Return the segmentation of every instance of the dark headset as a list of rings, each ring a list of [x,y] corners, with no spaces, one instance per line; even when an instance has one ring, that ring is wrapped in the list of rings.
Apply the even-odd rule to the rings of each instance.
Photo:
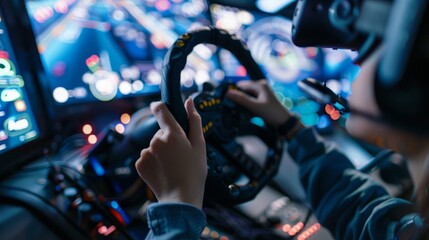
[[[373,120],[384,122],[415,132],[425,134],[429,133],[429,82],[425,78],[425,63],[429,63],[429,48],[425,46],[429,40],[429,14],[427,6],[427,0],[397,0],[393,2],[389,0],[382,1],[364,0],[333,0],[329,1],[311,0],[302,0],[297,3],[293,19],[292,40],[296,45],[304,47],[312,46],[358,50],[359,56],[357,61],[361,62],[383,42],[384,48],[375,78],[375,95],[376,101],[382,113],[381,117],[371,115],[361,110],[355,112]]]
[[[392,17],[389,21],[384,39],[384,44],[385,48],[379,63],[375,84],[375,94],[377,103],[386,119],[393,124],[398,126],[403,127],[418,133],[429,134],[429,81],[427,78],[427,66],[429,66],[429,49],[427,46],[429,42],[429,7],[426,0],[397,0],[393,6],[391,12]]]

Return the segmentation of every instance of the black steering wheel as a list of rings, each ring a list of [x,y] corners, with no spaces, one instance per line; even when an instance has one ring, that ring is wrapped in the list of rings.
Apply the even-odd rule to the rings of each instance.
[[[217,87],[208,87],[193,95],[195,106],[202,118],[203,131],[207,146],[207,153],[208,175],[206,183],[206,199],[229,205],[241,203],[253,199],[277,172],[279,167],[283,146],[279,137],[273,129],[266,125],[260,126],[252,122],[253,115],[224,96],[229,88],[237,88],[234,84],[224,83]],[[180,36],[169,50],[165,56],[162,71],[162,80],[161,89],[162,99],[182,128],[188,133],[188,119],[183,103],[181,91],[180,74],[186,64],[187,57],[196,45],[204,43],[211,44],[227,49],[233,54],[246,69],[252,81],[266,79],[258,65],[253,59],[245,43],[234,35],[230,35],[225,31],[210,27],[206,27]],[[268,150],[264,164],[261,166],[244,151],[243,146],[236,141],[237,136],[254,135],[267,144]],[[244,175],[249,179],[245,184],[237,184],[237,179]]]

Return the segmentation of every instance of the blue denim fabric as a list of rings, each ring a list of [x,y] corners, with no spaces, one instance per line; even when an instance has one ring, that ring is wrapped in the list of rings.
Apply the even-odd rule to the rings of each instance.
[[[329,229],[336,239],[358,240],[383,239],[396,239],[395,228],[403,216],[415,212],[413,203],[401,199],[390,197],[383,187],[379,185],[366,175],[356,170],[350,161],[338,150],[319,136],[313,129],[304,129],[298,133],[294,139],[289,143],[289,152],[299,166],[300,177],[307,194],[307,198],[320,222],[325,227]],[[166,203],[162,204],[152,204],[148,210],[148,219],[151,232],[146,239],[198,239],[206,223],[205,217],[202,211],[192,205],[179,203]]]
[[[385,189],[368,176],[356,170],[348,158],[320,136],[312,129],[304,129],[289,144],[289,153],[299,166],[300,178],[307,194],[307,198],[320,222],[325,227],[329,229],[336,239],[363,240],[396,239],[395,228],[400,220],[406,215],[415,212],[415,208],[412,202],[389,196]]]
[[[206,218],[204,213],[199,209],[191,204],[181,203],[153,203],[148,207],[147,212],[148,223],[150,231],[146,239],[167,240],[167,239],[182,240],[188,240],[197,239],[200,237],[203,230],[206,225]]]

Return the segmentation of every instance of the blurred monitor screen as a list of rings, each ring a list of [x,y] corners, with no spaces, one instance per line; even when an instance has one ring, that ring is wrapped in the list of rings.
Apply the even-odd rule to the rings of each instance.
[[[339,116],[332,116],[324,113],[324,109],[315,102],[307,98],[298,88],[297,81],[310,77],[323,81],[336,92],[346,97],[350,91],[350,83],[355,77],[359,69],[352,61],[356,54],[350,51],[314,48],[298,48],[291,41],[291,20],[283,16],[255,11],[251,11],[223,5],[211,4],[210,9],[215,26],[236,34],[246,41],[256,62],[260,65],[280,101],[289,109],[300,114],[303,123],[309,126],[317,125],[321,128],[329,127],[332,120],[337,120]],[[220,50],[220,60],[225,72],[225,77],[246,78],[246,71],[228,51]]]
[[[21,75],[20,69],[15,56],[12,45],[2,12],[0,10],[0,155],[31,141],[36,139],[40,136],[40,132],[36,120],[30,101],[38,101],[28,96],[26,88],[26,81]]]
[[[56,105],[62,105],[100,101],[108,101],[119,98],[159,93],[159,86],[161,79],[160,71],[165,53],[179,35],[199,27],[211,24],[207,2],[203,0],[143,0],[139,1],[131,0],[26,0],[26,5],[35,35],[38,47],[47,76],[47,85]],[[182,72],[182,87],[190,88],[208,80],[219,80],[224,77],[215,54],[216,48],[208,45],[200,45],[195,48],[193,53],[189,56],[187,66]]]

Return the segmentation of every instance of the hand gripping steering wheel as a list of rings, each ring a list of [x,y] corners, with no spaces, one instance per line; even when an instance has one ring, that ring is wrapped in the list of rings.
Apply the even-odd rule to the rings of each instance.
[[[279,136],[269,126],[259,126],[251,122],[253,115],[224,96],[229,88],[237,88],[232,84],[224,84],[217,87],[209,88],[193,95],[194,102],[197,110],[201,116],[204,135],[207,146],[207,155],[208,173],[205,196],[209,200],[228,205],[241,203],[253,199],[277,172],[279,167],[283,146]],[[204,43],[211,44],[227,49],[235,56],[246,69],[250,78],[254,81],[266,78],[259,67],[252,57],[246,45],[234,35],[230,35],[225,31],[210,27],[206,27],[180,36],[169,50],[165,56],[162,71],[162,80],[161,89],[162,99],[182,128],[187,132],[189,128],[187,114],[184,107],[181,93],[180,74],[184,68],[188,56],[196,45]],[[237,136],[252,135],[258,137],[268,148],[265,163],[261,166],[251,157],[246,154],[242,146],[236,140]],[[237,179],[245,175],[248,180],[246,184],[237,184]]]

